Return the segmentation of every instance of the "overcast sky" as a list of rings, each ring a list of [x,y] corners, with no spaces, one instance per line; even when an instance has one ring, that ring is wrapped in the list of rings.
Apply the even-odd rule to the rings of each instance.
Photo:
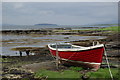
[[[3,24],[10,24],[27,25],[32,25],[40,23],[48,23],[64,25],[78,25],[95,24],[113,24],[118,22],[118,3],[116,2],[45,2],[47,3],[41,2],[3,2],[2,5],[2,18]]]

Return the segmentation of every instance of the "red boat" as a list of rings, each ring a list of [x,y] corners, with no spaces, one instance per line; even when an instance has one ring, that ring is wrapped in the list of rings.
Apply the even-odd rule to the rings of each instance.
[[[53,44],[48,44],[48,47],[52,55],[55,57],[57,56],[62,64],[72,65],[77,66],[81,66],[85,68],[91,68],[97,70],[99,69],[100,65],[102,62],[102,58],[104,51],[104,45],[102,44],[98,44],[93,46],[87,47],[85,47],[73,45],[69,43],[62,43],[56,44],[57,43]]]

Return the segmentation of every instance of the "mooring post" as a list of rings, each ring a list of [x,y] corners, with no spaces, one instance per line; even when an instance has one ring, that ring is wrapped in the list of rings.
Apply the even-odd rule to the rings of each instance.
[[[22,51],[19,51],[20,57],[22,57]]]
[[[30,50],[27,50],[26,53],[27,56],[29,56]]]

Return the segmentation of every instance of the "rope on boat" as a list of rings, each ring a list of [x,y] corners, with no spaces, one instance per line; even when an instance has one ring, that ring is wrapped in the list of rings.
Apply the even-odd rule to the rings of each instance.
[[[68,57],[66,61],[67,61],[77,53],[78,52],[74,52],[70,57]]]
[[[109,70],[110,75],[112,80],[113,80],[113,77],[110,67],[107,55],[105,48],[104,46],[104,52],[106,59]]]

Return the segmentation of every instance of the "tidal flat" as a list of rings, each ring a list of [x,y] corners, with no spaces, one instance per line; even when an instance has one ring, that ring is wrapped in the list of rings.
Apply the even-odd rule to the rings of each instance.
[[[37,32],[35,35],[35,32],[25,33],[23,30],[23,33],[19,32],[21,33],[7,32],[8,33],[3,32],[2,37],[2,52],[1,56],[2,68],[2,79],[24,79],[29,80],[30,78],[33,79],[40,79],[38,80],[44,79],[55,78],[52,74],[56,74],[56,78],[58,77],[66,79],[68,78],[75,79],[79,79],[84,80],[84,78],[89,78],[89,79],[94,78],[99,78],[101,77],[92,77],[96,74],[94,73],[95,72],[89,73],[86,72],[91,72],[91,70],[83,69],[80,68],[82,67],[70,67],[59,64],[59,70],[56,69],[55,60],[50,54],[50,53],[46,45],[50,43],[56,43],[63,42],[75,44],[77,45],[88,46],[92,45],[92,42],[95,41],[100,41],[98,42],[103,43],[106,45],[106,49],[111,67],[113,72],[114,78],[119,78],[117,75],[120,67],[119,66],[120,61],[119,56],[120,58],[119,51],[119,46],[120,44],[118,40],[120,34],[115,32],[109,31],[105,31],[101,32],[98,30],[91,31],[87,30],[86,32],[82,30],[83,31],[73,31],[77,33],[73,33],[65,33],[64,35],[64,29],[62,32],[58,30],[52,30],[52,32],[46,33],[48,32],[41,33]],[[100,70],[100,74],[96,73],[97,76],[98,75],[102,75],[102,73],[103,71],[108,72],[107,65],[105,60],[105,56],[103,54],[103,61]],[[26,50],[30,50],[30,55],[28,56],[27,57],[25,52]],[[111,75],[107,74],[107,77],[103,76],[100,78],[107,80],[104,78],[110,78],[110,76]],[[19,51],[22,51],[23,53],[22,57],[20,56]],[[71,77],[70,78],[71,75],[67,73],[76,74]],[[61,73],[61,77],[59,76]],[[91,77],[90,77],[91,75],[93,76]]]

